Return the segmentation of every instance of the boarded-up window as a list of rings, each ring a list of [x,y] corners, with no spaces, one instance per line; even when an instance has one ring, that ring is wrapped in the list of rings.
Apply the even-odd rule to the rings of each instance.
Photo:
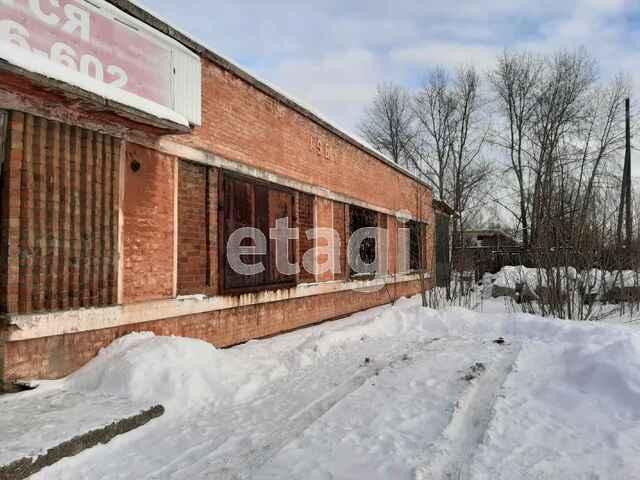
[[[413,271],[418,271],[424,269],[425,262],[424,255],[424,247],[426,227],[424,223],[413,221],[411,221],[407,224],[410,231],[410,269]]]
[[[375,235],[367,229],[378,228],[378,213],[364,208],[350,206],[350,235],[362,235],[361,241],[355,241],[350,244],[349,259],[351,270],[351,275],[372,275],[376,273],[377,269],[377,243]]]
[[[348,227],[347,223],[348,213],[348,206],[343,203],[335,202],[333,206],[333,229],[337,232],[340,244],[335,247],[339,249],[336,254],[337,264],[339,267],[334,274],[334,278],[337,280],[345,280],[348,275],[349,269],[347,261],[347,255],[348,239],[347,235]]]
[[[295,274],[287,273],[286,266],[295,264],[296,260],[296,241],[292,239],[288,240],[288,245],[284,251],[285,242],[282,242],[281,252],[276,251],[278,247],[276,239],[271,239],[269,245],[269,272],[267,282],[274,284],[295,282]],[[268,229],[276,228],[276,222],[280,220],[287,220],[287,228],[294,228],[294,220],[295,198],[293,192],[270,188],[268,189]],[[277,255],[282,255],[282,260],[281,265],[277,265]]]
[[[211,167],[186,161],[180,161],[179,170],[178,199],[178,295],[185,295],[202,293],[207,294],[214,293],[216,276],[214,270],[217,219],[214,214],[217,210],[217,170]]]
[[[298,245],[298,254],[300,271],[299,280],[304,283],[310,283],[315,281],[315,277],[314,273],[304,266],[304,254],[313,249],[315,245],[314,239],[307,236],[307,232],[314,230],[315,220],[315,197],[309,194],[299,193],[298,198],[298,223],[300,239]]]
[[[10,215],[19,215],[19,222],[10,227],[9,237],[16,239],[19,262],[10,272],[9,284],[16,287],[9,297],[9,311],[23,313],[112,305],[117,302],[117,285],[119,172],[121,141],[110,136],[26,114],[11,112],[9,132],[13,153],[6,158],[12,173],[9,180],[13,197]]]
[[[276,220],[287,219],[289,228],[295,228],[295,196],[293,192],[285,188],[243,177],[227,175],[223,178],[223,198],[221,220],[223,226],[222,267],[223,287],[226,292],[259,290],[296,284],[296,275],[287,273],[282,267],[284,263],[295,263],[297,246],[293,240],[289,242],[288,259],[284,259],[279,269],[276,260],[276,240],[270,240],[270,230],[276,227]],[[240,229],[252,229],[243,231],[252,234],[244,235],[239,247],[253,247],[257,249],[248,254],[243,251],[235,251],[229,240]],[[238,270],[231,265],[230,258],[241,252],[238,258],[245,265],[262,264],[260,270],[250,274]],[[259,236],[266,240],[266,245],[260,245]]]

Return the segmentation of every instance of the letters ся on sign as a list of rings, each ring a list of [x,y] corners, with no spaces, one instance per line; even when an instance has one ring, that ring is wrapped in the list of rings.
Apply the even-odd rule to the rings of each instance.
[[[0,0],[0,42],[9,43],[34,55],[45,58],[113,86],[168,107],[172,106],[170,70],[171,58],[171,49],[150,33],[116,19],[107,12],[83,2],[82,4],[69,0]]]

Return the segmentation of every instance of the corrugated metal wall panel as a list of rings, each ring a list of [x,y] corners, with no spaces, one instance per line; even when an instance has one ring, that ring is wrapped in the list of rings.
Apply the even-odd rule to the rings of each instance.
[[[117,244],[118,210],[113,198],[118,198],[118,182],[121,141],[109,136],[38,117],[18,113],[23,122],[11,122],[9,127],[17,129],[12,136],[20,137],[22,149],[21,155],[8,157],[10,162],[21,160],[20,176],[11,177],[11,190],[19,193],[19,212],[9,213],[20,217],[19,223],[10,227],[17,229],[19,259],[17,272],[8,281],[10,287],[17,287],[17,309],[8,313],[26,313],[114,305],[117,301]]]
[[[201,62],[200,58],[188,53],[174,49],[172,54],[174,73],[174,83],[173,87],[174,97],[174,110],[184,116],[191,123],[197,125],[202,125],[202,99]]]

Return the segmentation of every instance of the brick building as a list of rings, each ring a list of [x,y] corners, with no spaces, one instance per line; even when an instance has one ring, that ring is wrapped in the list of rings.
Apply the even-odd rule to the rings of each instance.
[[[431,191],[409,173],[297,103],[128,1],[77,0],[43,1],[0,1],[0,19],[5,37],[0,38],[0,157],[1,163],[0,286],[0,378],[6,381],[27,378],[59,378],[82,366],[116,338],[137,330],[199,338],[223,347],[344,316],[420,291],[416,268],[434,272],[434,218]],[[300,229],[334,228],[341,241],[322,246],[304,236],[291,242],[291,261],[302,264],[305,253],[314,248],[329,247],[333,255],[317,253],[311,260],[316,265],[333,262],[329,272],[282,275],[273,268],[270,245],[264,255],[266,271],[244,278],[229,270],[226,245],[234,228],[250,226],[268,231],[283,216]],[[377,261],[388,266],[377,277],[351,275],[346,244],[356,226],[376,226],[386,229],[386,242],[376,242]],[[410,250],[421,249],[405,267],[401,261],[399,227],[409,220]]]

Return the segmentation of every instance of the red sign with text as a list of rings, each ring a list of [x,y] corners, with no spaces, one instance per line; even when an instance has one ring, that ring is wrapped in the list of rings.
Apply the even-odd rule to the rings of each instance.
[[[0,42],[6,42],[102,82],[170,108],[172,107],[171,79],[171,47],[157,35],[131,20],[124,14],[119,15],[102,6],[102,2],[62,0],[0,0]]]

